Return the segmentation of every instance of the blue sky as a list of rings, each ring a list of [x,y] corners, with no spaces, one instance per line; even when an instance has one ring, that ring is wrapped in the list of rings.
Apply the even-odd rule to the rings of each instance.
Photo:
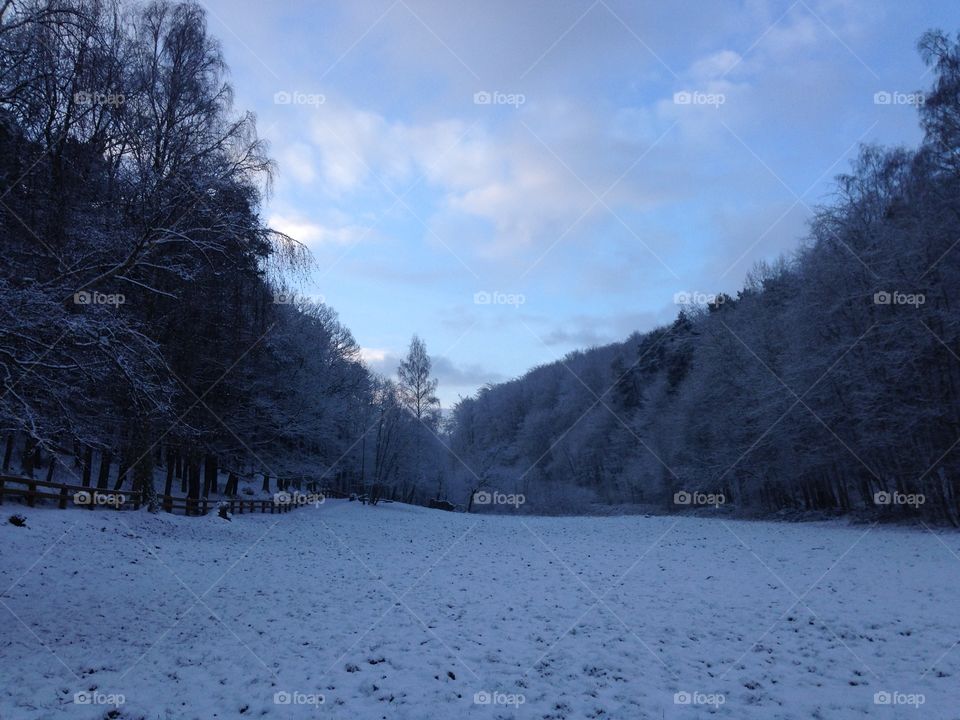
[[[960,6],[955,2],[914,3],[832,0],[667,3],[614,0],[555,0],[551,2],[416,0],[267,3],[239,0],[207,0],[211,31],[221,39],[240,109],[253,109],[279,169],[265,212],[268,221],[309,245],[317,265],[301,292],[321,295],[339,312],[374,368],[391,375],[413,332],[423,336],[434,359],[444,407],[488,382],[502,381],[578,348],[610,342],[673,319],[676,292],[735,292],[754,263],[795,249],[816,204],[829,201],[833,176],[846,171],[859,143],[915,144],[920,136],[912,94],[931,81],[914,48],[924,29],[960,30]]]

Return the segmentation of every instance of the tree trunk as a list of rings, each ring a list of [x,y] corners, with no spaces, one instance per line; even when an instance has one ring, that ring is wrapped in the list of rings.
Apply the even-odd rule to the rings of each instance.
[[[7,435],[2,467],[4,473],[9,471],[10,461],[14,447],[15,440],[14,433],[11,432]]]
[[[130,447],[126,447],[121,450],[120,456],[120,460],[118,464],[118,475],[114,490],[119,491],[123,486],[126,481],[129,470],[134,457],[135,450]],[[141,462],[146,461],[148,458],[143,458]]]
[[[32,478],[34,474],[35,454],[35,445],[36,441],[32,438],[28,438],[26,441],[21,465],[23,473],[28,477]]]
[[[188,474],[188,490],[187,494],[188,500],[188,514],[196,514],[199,512],[198,507],[198,503],[200,496],[200,463],[198,458],[192,457],[188,460],[187,466]]]
[[[164,497],[168,498],[172,496],[172,486],[174,475],[174,465],[172,461],[172,454],[173,452],[168,446],[167,453],[166,472],[164,490]],[[164,500],[164,509],[170,512],[172,501],[168,500]]]
[[[211,492],[217,494],[219,493],[218,486],[218,460],[215,454],[207,454],[204,463],[205,480],[204,485],[204,496],[208,498]]]
[[[152,453],[147,452],[144,457],[139,460],[133,469],[133,488],[135,492],[139,492],[145,504],[147,504],[151,511],[156,511],[158,508],[157,504],[156,491],[153,484],[153,457]]]
[[[210,453],[204,455],[203,464],[203,480],[201,497],[209,497],[211,488],[210,475],[211,466],[210,459]]]
[[[102,450],[100,456],[100,464],[98,476],[97,488],[104,490],[108,488],[109,474],[112,461],[112,452],[109,450]]]
[[[90,487],[91,483],[92,463],[92,457],[93,451],[91,446],[86,446],[84,449],[82,464],[82,483],[83,487]]]
[[[166,463],[165,490],[164,494],[169,496],[172,492],[172,483],[174,476],[174,466],[173,455],[174,451],[168,446],[166,453]]]
[[[189,470],[189,457],[185,455],[182,451],[178,451],[175,476],[180,479],[180,492],[186,496],[188,492]]]

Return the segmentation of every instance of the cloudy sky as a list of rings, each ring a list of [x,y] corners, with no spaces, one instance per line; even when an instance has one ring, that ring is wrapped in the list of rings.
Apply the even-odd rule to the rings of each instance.
[[[754,263],[795,249],[815,205],[829,201],[832,178],[847,169],[859,143],[914,144],[919,138],[913,94],[930,82],[914,46],[925,29],[960,30],[960,6],[954,1],[849,0],[644,2],[618,0],[375,0],[263,3],[259,0],[205,0],[212,32],[222,39],[239,107],[254,110],[280,170],[264,214],[273,225],[309,245],[317,265],[301,292],[322,295],[353,331],[371,365],[391,375],[413,332],[423,336],[434,360],[445,407],[486,383],[503,380],[578,348],[609,342],[673,319],[675,293],[735,292]]]

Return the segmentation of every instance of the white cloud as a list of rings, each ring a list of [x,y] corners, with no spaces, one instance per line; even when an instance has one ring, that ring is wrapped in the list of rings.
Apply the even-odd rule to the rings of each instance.
[[[714,80],[735,68],[743,59],[739,53],[731,50],[723,50],[706,56],[695,61],[688,72],[694,79],[705,80]]]
[[[433,220],[443,215],[470,216],[488,223],[493,229],[479,250],[482,254],[501,255],[539,240],[548,242],[566,230],[595,204],[595,193],[602,194],[629,165],[632,158],[623,149],[632,142],[634,158],[646,149],[650,132],[639,132],[631,138],[619,133],[612,138],[599,127],[591,113],[571,111],[565,115],[552,108],[531,109],[524,121],[534,131],[512,124],[494,134],[485,122],[471,123],[456,118],[418,124],[389,121],[379,114],[329,102],[316,118],[312,133],[328,188],[343,204],[346,195],[382,192],[384,183],[389,187],[384,196],[387,207],[416,182],[434,188],[434,206],[429,209]],[[654,201],[659,192],[618,193],[615,197],[637,206]],[[531,132],[544,133],[543,141]]]
[[[368,232],[368,228],[352,224],[329,226],[298,217],[294,217],[275,214],[269,217],[268,224],[273,228],[309,246],[318,246],[326,244],[346,245],[356,242]]]
[[[499,382],[505,378],[502,374],[475,363],[458,364],[446,356],[435,355],[431,357],[432,367],[432,376],[438,380],[441,391],[446,392],[452,388],[471,389],[489,382]],[[360,353],[362,359],[372,370],[387,377],[394,377],[402,359],[401,354],[378,348],[361,348]]]
[[[311,137],[318,147],[321,157],[321,167],[328,191],[338,195],[357,187],[368,174],[368,167],[365,163],[364,156],[379,134],[378,119],[382,125],[382,119],[372,113],[357,111],[346,113],[330,112],[323,108],[324,120],[315,122]]]
[[[277,152],[277,157],[282,173],[289,173],[294,180],[301,183],[310,183],[315,179],[316,173],[313,163],[313,150],[308,144],[297,142],[284,147]]]
[[[363,361],[371,364],[378,363],[382,363],[387,360],[389,353],[387,350],[375,348],[366,348],[362,347],[360,350],[360,355]]]

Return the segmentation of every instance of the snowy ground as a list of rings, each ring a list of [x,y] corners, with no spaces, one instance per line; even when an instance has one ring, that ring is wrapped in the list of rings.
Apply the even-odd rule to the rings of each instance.
[[[960,534],[882,527],[744,522],[686,517],[554,518],[478,517],[389,504],[373,508],[340,500],[282,515],[245,515],[230,521],[128,512],[3,508],[0,527],[0,718],[390,718],[825,718],[960,718]],[[5,522],[14,510],[27,516],[26,529]],[[890,692],[893,705],[874,704],[877,692]],[[74,702],[80,691],[92,691],[94,704]]]

